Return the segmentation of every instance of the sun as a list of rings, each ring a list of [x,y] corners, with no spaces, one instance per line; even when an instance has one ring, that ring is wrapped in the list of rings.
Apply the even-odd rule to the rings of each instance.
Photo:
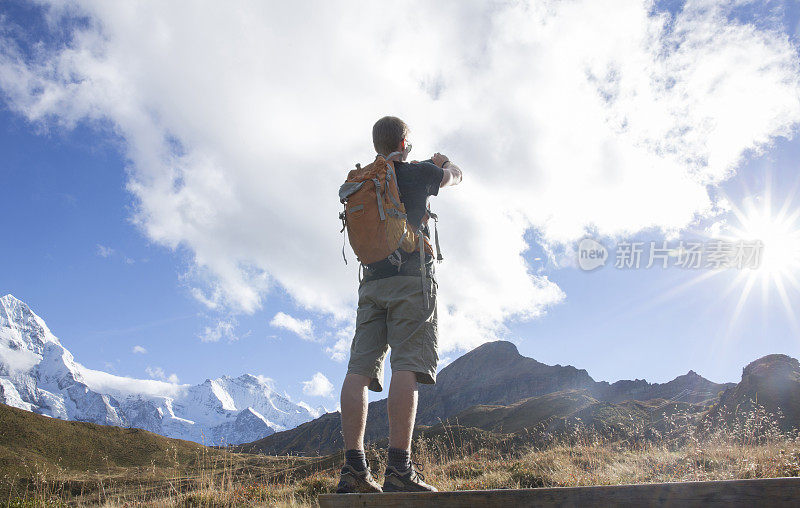
[[[740,271],[731,285],[729,291],[744,284],[730,326],[735,322],[755,284],[760,281],[762,297],[762,306],[767,307],[771,293],[776,292],[793,327],[798,328],[795,306],[789,295],[789,290],[800,291],[800,208],[793,206],[792,199],[794,193],[790,194],[777,210],[773,205],[769,190],[759,199],[752,197],[745,200],[742,207],[731,206],[735,223],[728,225],[726,240],[734,242],[757,242],[760,246],[760,258],[753,268]]]
[[[784,209],[775,214],[770,208],[770,204],[765,200],[761,208],[750,205],[746,210],[733,209],[739,224],[731,228],[731,236],[738,240],[747,241],[759,241],[762,246],[757,271],[760,276],[795,278],[800,272],[800,225],[797,220],[800,215],[800,208],[796,209],[790,214]]]

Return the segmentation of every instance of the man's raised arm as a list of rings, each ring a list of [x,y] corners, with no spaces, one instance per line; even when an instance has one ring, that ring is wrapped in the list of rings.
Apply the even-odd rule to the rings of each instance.
[[[443,164],[442,168],[444,172],[440,188],[442,187],[456,185],[462,181],[462,172],[460,168],[456,165],[449,161],[447,161]]]
[[[462,172],[460,168],[454,164],[445,156],[437,152],[432,158],[433,163],[443,169],[443,176],[440,184],[440,188],[456,185],[462,181]]]

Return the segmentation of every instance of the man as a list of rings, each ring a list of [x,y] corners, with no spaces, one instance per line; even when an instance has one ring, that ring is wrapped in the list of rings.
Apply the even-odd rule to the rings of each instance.
[[[415,420],[417,401],[417,383],[435,384],[438,353],[436,290],[432,256],[425,254],[425,295],[421,282],[420,257],[417,253],[403,253],[400,268],[387,259],[364,266],[364,276],[360,284],[356,328],[351,348],[347,374],[341,392],[342,427],[346,460],[336,492],[435,491],[414,468],[410,457],[412,432]],[[415,229],[422,225],[422,232],[430,239],[427,223],[427,205],[429,196],[437,196],[440,188],[458,184],[462,178],[461,170],[444,155],[437,153],[428,161],[405,163],[411,148],[408,138],[409,128],[400,118],[388,116],[377,121],[373,128],[373,142],[376,152],[386,157],[395,152],[400,152],[402,161],[393,162],[401,199],[406,211],[409,225]],[[383,489],[372,477],[364,456],[364,440],[368,403],[367,390],[382,391],[384,358],[390,346],[392,372],[388,398],[389,436],[388,461]]]

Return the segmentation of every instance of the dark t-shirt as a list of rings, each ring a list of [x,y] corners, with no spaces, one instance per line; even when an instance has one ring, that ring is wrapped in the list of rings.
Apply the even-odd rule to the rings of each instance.
[[[427,210],[429,196],[437,196],[443,176],[443,170],[429,160],[415,163],[401,162],[394,162],[395,169],[401,201],[405,207],[409,225],[416,229],[419,225]],[[387,260],[365,265],[363,282],[395,275],[420,275],[419,253],[411,254],[401,251],[403,261],[400,271]],[[433,272],[433,261],[431,256],[426,253],[425,258],[429,274]],[[426,224],[423,228],[423,233],[430,239],[430,233]]]

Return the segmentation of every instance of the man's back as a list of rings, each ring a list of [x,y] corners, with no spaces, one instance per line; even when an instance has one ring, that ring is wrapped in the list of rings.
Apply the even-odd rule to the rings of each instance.
[[[420,271],[420,252],[409,252],[402,250],[402,261],[399,265],[395,256],[364,266],[364,276],[359,285],[356,324],[341,400],[342,429],[345,445],[345,462],[336,492],[425,491],[435,490],[412,467],[410,449],[416,411],[417,383],[435,384],[438,359],[437,284],[433,276],[431,255],[426,256],[427,273]],[[412,147],[407,139],[408,129],[406,124],[396,117],[383,117],[373,126],[373,141],[378,156],[390,160],[401,159],[393,163],[400,198],[405,209],[408,228],[415,230],[423,223],[423,235],[430,236],[425,226],[428,197],[437,195],[440,187],[458,184],[461,180],[461,170],[438,152],[428,162],[404,163]],[[375,482],[365,461],[363,441],[367,407],[367,390],[383,391],[384,361],[389,348],[392,374],[388,400],[389,432],[388,460],[383,488]],[[375,188],[381,187],[376,179]]]
[[[428,208],[428,197],[437,195],[444,173],[443,169],[429,161],[407,163],[398,160],[394,165],[401,201],[405,208],[408,222],[410,227],[416,230],[424,218]],[[420,275],[419,255],[403,252],[402,257],[403,262],[400,269],[387,260],[369,264],[364,266],[364,281],[399,275]],[[425,257],[428,275],[433,276],[433,259],[427,252]],[[426,237],[430,238],[429,228],[425,222],[422,232]]]

